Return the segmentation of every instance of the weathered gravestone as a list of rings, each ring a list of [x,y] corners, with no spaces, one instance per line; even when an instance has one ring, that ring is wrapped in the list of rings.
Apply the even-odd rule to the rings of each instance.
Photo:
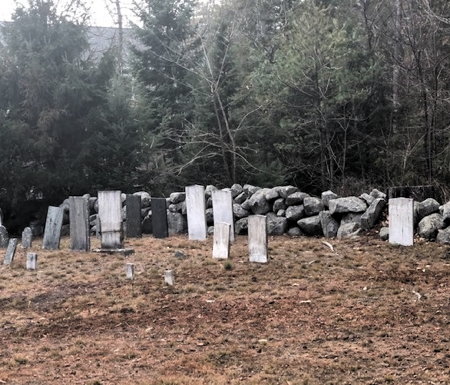
[[[206,206],[205,199],[205,190],[204,186],[196,185],[185,187],[186,195],[186,204],[188,228],[188,236],[190,240],[205,240],[207,237]]]
[[[22,235],[22,247],[26,249],[28,249],[32,247],[32,243],[33,237],[32,229],[29,227],[27,227],[23,230]]]
[[[28,270],[37,270],[37,259],[38,257],[36,253],[27,253],[26,268]]]
[[[88,199],[81,197],[73,197],[69,197],[70,229],[71,249],[75,251],[87,251],[90,249],[89,222],[89,204]]]
[[[135,271],[135,265],[132,263],[127,263],[126,266],[126,278],[130,280],[132,280],[134,279]]]
[[[55,250],[59,248],[60,242],[61,229],[63,220],[64,208],[49,206],[48,210],[45,228],[43,242],[43,248],[49,250]]]
[[[12,238],[11,240],[10,238],[8,245],[4,259],[4,265],[11,265],[12,261],[13,262],[17,246],[18,242],[18,239],[14,238]]]
[[[4,226],[0,225],[0,248],[5,248],[8,246],[9,240],[9,235],[7,230]]]
[[[389,200],[389,243],[407,246],[413,246],[414,228],[414,203],[413,199],[407,198],[395,198]]]
[[[164,238],[168,237],[168,232],[167,209],[167,204],[165,198],[152,198],[151,202],[152,210],[152,224],[153,236],[156,238]]]
[[[167,285],[172,286],[174,285],[175,281],[175,276],[173,270],[166,270],[164,274],[164,280]]]
[[[101,233],[101,245],[102,249],[120,249],[123,247],[122,226],[122,212],[121,191],[98,191],[98,212],[100,221]]]
[[[214,227],[213,253],[213,258],[218,259],[229,259],[230,243],[230,238],[231,226],[227,223],[217,223]]]
[[[213,213],[214,217],[214,226],[219,223],[226,223],[230,225],[230,241],[232,242],[235,240],[234,227],[233,204],[232,203],[232,194],[230,190],[217,190],[212,192]]]
[[[250,262],[264,263],[268,263],[267,242],[267,225],[266,216],[257,215],[253,215],[248,217],[248,236],[249,258]]]
[[[141,211],[141,196],[128,194],[126,197],[126,236],[129,238],[138,238],[142,237]]]

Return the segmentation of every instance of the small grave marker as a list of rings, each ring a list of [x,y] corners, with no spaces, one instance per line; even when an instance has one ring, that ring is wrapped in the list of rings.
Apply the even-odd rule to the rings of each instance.
[[[132,263],[127,263],[126,266],[126,278],[130,280],[133,280],[135,275],[135,265]]]
[[[230,233],[231,231],[229,223],[217,223],[214,227],[213,253],[213,258],[218,259],[229,259],[230,243]]]
[[[28,270],[37,270],[37,261],[38,257],[37,253],[27,253],[26,268]]]
[[[258,215],[248,216],[248,236],[249,258],[250,262],[264,263],[268,263],[267,242],[267,227],[266,216]]]
[[[10,238],[8,245],[4,259],[4,265],[11,265],[14,259],[15,254],[17,245],[18,243],[18,239],[14,238],[12,238],[11,240]]]
[[[23,230],[22,235],[22,247],[26,249],[28,249],[32,247],[32,243],[33,235],[32,231],[30,227],[27,227]]]
[[[175,281],[174,273],[173,270],[166,270],[164,274],[164,280],[167,285],[172,286],[174,285]]]

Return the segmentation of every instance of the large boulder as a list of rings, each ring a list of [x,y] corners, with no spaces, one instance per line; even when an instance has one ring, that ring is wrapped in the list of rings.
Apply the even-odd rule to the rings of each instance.
[[[438,235],[437,233],[436,241],[443,244],[450,244],[450,227],[446,227],[448,228],[442,230],[438,230]]]
[[[133,195],[142,197],[141,198],[141,207],[144,208],[150,207],[151,203],[151,196],[148,192],[142,191],[138,191],[140,192],[135,192]]]
[[[242,189],[250,195],[252,195],[258,191],[262,189],[259,187],[248,184],[245,184]]]
[[[321,199],[314,197],[305,197],[303,201],[305,216],[311,216],[318,215],[324,208],[323,204]]]
[[[176,204],[184,201],[185,199],[185,192],[175,192],[171,193],[169,198],[171,203]]]
[[[290,195],[298,191],[298,188],[290,185],[288,186],[279,186],[277,187],[280,197],[285,198],[286,198]]]
[[[360,229],[360,225],[358,223],[354,222],[350,222],[346,223],[341,223],[341,226],[340,224],[337,234],[337,239],[350,238],[355,236],[359,233]]]
[[[377,198],[375,198],[372,196],[366,193],[364,193],[358,197],[363,200],[369,205],[373,204],[371,203]]]
[[[187,228],[187,222],[185,218],[182,214],[178,213],[174,213],[169,211],[167,211],[167,216],[169,235],[182,234],[186,232]]]
[[[235,233],[239,235],[243,235],[247,234],[248,230],[248,217],[240,219],[239,220],[235,222]]]
[[[305,216],[304,210],[304,206],[302,205],[298,205],[294,206],[289,206],[286,210],[286,218],[291,221],[295,221],[296,222],[301,219]]]
[[[319,214],[315,216],[309,217],[301,219],[297,222],[298,225],[303,232],[307,235],[322,235],[322,227],[320,218]]]
[[[249,205],[249,208],[254,214],[263,215],[269,212],[271,208],[269,203],[265,197],[266,189],[261,189],[256,192],[250,197],[248,201]],[[242,207],[246,210],[243,203]]]
[[[439,212],[439,209],[440,205],[436,200],[432,198],[429,198],[425,200],[416,204],[415,206],[415,210],[417,215],[418,220],[420,220],[425,217],[430,215],[431,214]]]
[[[293,228],[289,228],[289,230],[287,232],[288,235],[292,237],[298,237],[304,235],[299,227],[291,227]]]
[[[321,195],[322,203],[326,209],[327,208],[329,207],[329,201],[334,200],[332,199],[337,199],[339,196],[330,190],[327,191],[323,192],[322,193]]]
[[[367,230],[371,229],[375,224],[379,218],[382,211],[385,206],[386,202],[383,198],[376,198],[370,205],[361,217],[361,225],[362,229]]]
[[[285,201],[283,198],[279,198],[275,200],[273,204],[273,212],[277,212],[280,210],[286,210],[287,205],[286,207]]]
[[[9,240],[9,235],[7,229],[2,225],[0,225],[0,248],[5,248],[8,246]]]
[[[373,189],[370,194],[373,198],[377,199],[380,198],[386,200],[387,196],[385,193],[380,191],[381,190]]]
[[[212,196],[212,192],[218,190],[214,185],[207,185],[205,189],[205,197],[208,198]]]
[[[389,227],[382,227],[379,232],[380,239],[386,241],[389,239]]]
[[[360,213],[349,213],[342,216],[340,224],[356,223],[357,224],[361,227],[361,220],[362,214]]]
[[[442,206],[441,207],[442,211],[441,211],[443,218],[444,221],[449,222],[450,222],[450,201]]]
[[[279,211],[275,214],[279,217],[285,217],[286,215],[286,210],[277,210]]]
[[[351,197],[338,198],[330,201],[329,204],[330,213],[333,215],[335,214],[356,213],[364,212],[367,208],[367,204],[363,200],[359,198],[354,196],[349,196]]]
[[[271,201],[276,199],[279,198],[279,191],[277,187],[275,187],[268,190],[265,195],[266,200]]]
[[[309,194],[301,192],[297,192],[290,194],[285,201],[287,206],[295,205],[299,205],[303,203],[304,199],[307,197],[309,197]]]
[[[269,235],[283,235],[287,230],[288,226],[288,222],[286,218],[284,217],[278,217],[275,213],[271,212],[267,214],[267,231]]]
[[[234,198],[234,202],[238,204],[241,204],[247,200],[248,196],[249,196],[247,192],[244,191],[239,194],[239,195]]]
[[[323,234],[326,238],[333,238],[337,236],[337,234],[339,227],[339,223],[333,217],[330,213],[329,211],[322,211],[319,215],[320,220]]]
[[[444,228],[444,223],[442,215],[438,213],[434,213],[421,219],[418,225],[418,235],[426,239],[430,240],[435,238],[438,232],[438,230]]]
[[[235,198],[241,194],[242,192],[243,194],[243,187],[239,184],[233,184],[230,189],[231,193],[233,198]]]
[[[234,203],[233,206],[233,213],[236,218],[243,218],[249,216],[250,212],[246,210],[241,207],[241,205]]]

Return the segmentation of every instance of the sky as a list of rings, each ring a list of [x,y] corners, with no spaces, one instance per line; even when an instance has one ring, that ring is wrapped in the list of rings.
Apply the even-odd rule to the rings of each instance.
[[[91,16],[91,20],[89,24],[97,26],[114,26],[114,22],[113,19],[109,13],[105,4],[111,0],[84,0],[90,9]],[[11,15],[16,7],[15,3],[27,4],[28,0],[0,0],[0,21],[7,21],[11,20]],[[125,26],[127,26],[130,19],[133,20],[133,12],[131,12],[133,0],[121,0],[125,22]],[[61,7],[70,0],[54,0],[54,3],[61,3]]]

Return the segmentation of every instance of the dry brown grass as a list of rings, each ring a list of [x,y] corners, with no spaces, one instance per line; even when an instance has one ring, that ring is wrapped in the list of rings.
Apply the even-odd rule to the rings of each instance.
[[[0,384],[167,385],[284,384],[288,385],[357,384],[449,384],[450,340],[449,261],[444,246],[421,242],[412,248],[394,247],[371,238],[362,238],[356,241],[334,241],[336,254],[322,244],[320,239],[293,239],[282,237],[270,239],[271,262],[265,266],[247,262],[246,238],[240,237],[232,248],[230,261],[220,262],[211,259],[211,242],[190,242],[184,236],[159,240],[148,237],[127,242],[137,253],[129,257],[69,252],[64,238],[61,251],[42,251],[37,243],[35,248],[39,255],[39,271],[25,271],[25,254],[19,250],[12,268],[0,266]],[[176,271],[176,287],[164,287],[162,276],[167,267]],[[125,280],[125,262],[135,262],[137,275],[133,283]],[[186,259],[175,258],[177,249],[187,255]],[[420,302],[413,291],[421,294]]]

